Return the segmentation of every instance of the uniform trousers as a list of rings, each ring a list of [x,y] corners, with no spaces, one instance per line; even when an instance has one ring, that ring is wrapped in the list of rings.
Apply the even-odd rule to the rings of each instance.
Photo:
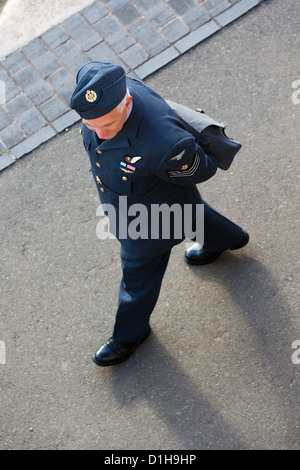
[[[149,327],[150,316],[153,311],[158,299],[164,275],[170,258],[171,248],[162,254],[152,256],[148,252],[145,256],[130,252],[121,245],[121,258],[123,275],[120,286],[118,307],[115,322],[113,334],[113,338],[118,341],[131,342],[137,341]],[[202,201],[204,205],[204,243],[203,248],[208,251],[215,252],[234,248],[239,245],[244,235],[243,229],[219,213],[207,204],[206,202]]]

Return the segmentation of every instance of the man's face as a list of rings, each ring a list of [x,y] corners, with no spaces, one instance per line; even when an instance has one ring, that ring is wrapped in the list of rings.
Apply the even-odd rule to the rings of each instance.
[[[107,114],[96,119],[90,120],[83,119],[83,123],[91,130],[95,132],[100,139],[108,140],[113,138],[122,128],[126,120],[128,111],[129,111],[132,100],[132,96],[127,96],[124,106],[121,106],[121,108],[117,107]]]

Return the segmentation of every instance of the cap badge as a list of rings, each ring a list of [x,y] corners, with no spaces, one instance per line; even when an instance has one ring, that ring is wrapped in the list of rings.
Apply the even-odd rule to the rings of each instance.
[[[91,90],[87,90],[85,97],[88,102],[92,103],[96,101],[97,97],[97,95],[95,91]]]

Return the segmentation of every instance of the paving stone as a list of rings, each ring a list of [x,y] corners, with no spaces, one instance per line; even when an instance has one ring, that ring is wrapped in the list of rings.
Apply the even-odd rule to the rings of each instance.
[[[200,6],[202,6],[207,10],[209,14],[213,17],[221,13],[225,10],[229,8],[231,5],[228,0],[207,0]]]
[[[137,10],[132,4],[129,0],[125,0],[125,1],[121,3],[120,1],[116,2],[116,8],[114,9],[110,8],[114,15],[118,18],[120,22],[127,26],[131,24],[135,21],[142,16],[142,13]]]
[[[65,69],[61,69],[47,79],[48,81],[55,91],[60,98],[64,101],[67,106],[69,106],[71,95],[73,90],[75,86],[75,80]]]
[[[30,42],[22,48],[22,51],[29,60],[35,59],[37,56],[42,55],[46,53],[48,49],[40,38],[36,38]]]
[[[175,11],[177,15],[182,16],[190,10],[190,9],[195,7],[196,5],[194,1],[195,0],[168,0],[168,3],[171,8]],[[143,0],[138,0],[141,1]]]
[[[15,163],[16,159],[9,153],[5,153],[0,156],[0,171],[2,171],[6,168]]]
[[[6,102],[6,88],[5,83],[4,81],[0,81],[0,105],[4,105]]]
[[[175,18],[174,14],[166,5],[161,2],[157,3],[159,4],[152,5],[151,9],[148,10],[147,15],[153,23],[156,26],[160,27],[166,24],[170,21]]]
[[[56,54],[61,61],[74,76],[76,76],[78,70],[81,66],[87,62],[87,57],[77,45],[71,40],[61,46],[56,50]]]
[[[15,123],[12,124],[1,131],[1,138],[7,148],[9,149],[18,144],[26,138],[26,136],[22,129]]]
[[[47,124],[42,115],[38,111],[24,95],[21,95],[13,100],[7,104],[7,109],[14,117],[18,122],[26,134],[30,135],[37,131]]]
[[[11,117],[8,114],[3,108],[4,107],[0,106],[0,130],[1,130],[10,125],[12,121]]]
[[[13,116],[15,118],[19,115],[24,113],[31,109],[32,108],[32,104],[27,97],[23,94],[22,94],[10,101],[6,106],[8,110]]]
[[[49,125],[32,136],[11,149],[11,152],[14,157],[18,159],[32,151],[48,140],[56,135],[55,131]]]
[[[80,120],[80,119],[79,115],[74,111],[72,110],[67,113],[56,120],[52,123],[53,126],[58,133],[62,132],[62,131],[71,126]]]
[[[120,7],[125,5],[128,1],[128,0],[106,0],[105,3],[105,4],[109,11],[114,13],[116,9],[117,9]],[[129,0],[130,1],[132,0]]]
[[[241,16],[252,8],[260,3],[260,1],[258,0],[241,0],[241,1],[216,17],[216,20],[223,26],[225,26],[236,19]]]
[[[39,105],[47,100],[52,96],[53,96],[53,92],[45,82],[34,69],[31,65],[22,70],[14,76],[15,79],[19,85],[36,105]]]
[[[42,105],[39,108],[40,111],[49,122],[52,122],[67,112],[68,112],[69,108],[56,96],[55,96]]]
[[[118,53],[122,52],[135,43],[133,39],[127,32],[112,16],[108,16],[99,22],[94,25],[95,29],[104,37],[106,42]]]
[[[31,62],[41,75],[45,78],[53,73],[60,68],[60,65],[54,56],[46,46],[40,38],[37,38],[29,43],[29,44],[23,47],[22,51],[30,62]]]
[[[80,47],[83,51],[87,51],[102,41],[102,37],[93,29],[80,13],[77,13],[62,23],[62,25],[66,30],[72,38]]]
[[[158,54],[169,46],[169,44],[150,23],[144,18],[142,18],[129,27],[131,33],[150,55],[154,56]]]
[[[114,64],[123,66],[126,70],[128,70],[126,66],[115,52],[104,42],[103,42],[88,52],[88,56],[90,60],[97,60],[101,61],[114,63]]]
[[[100,6],[99,2],[94,2],[93,4],[87,7],[81,11],[81,14],[92,24],[96,23],[98,21],[108,15],[108,11],[101,5]]]
[[[14,98],[21,93],[21,91],[15,83],[9,76],[5,70],[4,69],[0,69],[0,83],[1,81],[3,85],[4,83],[5,97],[5,102],[9,102],[10,100]],[[0,101],[3,102],[3,99]]]
[[[162,32],[167,38],[171,43],[175,42],[190,32],[188,31],[190,31],[187,26],[182,23],[179,19],[176,19],[162,29]]]
[[[169,5],[173,8],[177,15],[179,15],[186,24],[193,30],[199,27],[206,22],[210,20],[210,17],[192,0],[169,0]]]
[[[55,49],[64,43],[69,39],[69,37],[61,27],[60,25],[54,27],[45,33],[41,36],[44,41],[48,46],[49,48],[54,49]]]
[[[124,62],[132,69],[134,69],[146,61],[149,57],[146,53],[140,46],[136,44],[121,54],[121,57]]]
[[[43,117],[38,111],[37,109],[33,108],[30,109],[30,110],[25,113],[21,116],[18,116],[17,120],[28,135],[34,134],[36,132],[47,124],[46,120]]]
[[[146,63],[135,69],[135,73],[140,79],[144,79],[148,76],[173,60],[179,56],[179,52],[172,46],[155,56],[146,62]]]
[[[182,53],[186,52],[188,50],[193,47],[200,42],[204,40],[216,32],[219,28],[217,24],[212,20],[207,23],[195,31],[194,31],[182,39],[175,43],[175,47]]]
[[[161,0],[154,0],[150,1],[146,0],[135,0],[136,4],[145,12],[148,18],[152,21],[154,25],[159,27],[164,25],[175,17],[174,12]]]
[[[16,51],[11,54],[3,61],[2,60],[2,64],[11,75],[15,74],[16,73],[28,65],[28,61],[20,51]]]

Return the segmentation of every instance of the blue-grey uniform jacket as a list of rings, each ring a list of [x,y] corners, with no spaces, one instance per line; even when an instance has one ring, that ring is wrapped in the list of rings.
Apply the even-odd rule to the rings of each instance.
[[[202,203],[196,184],[207,180],[215,174],[217,167],[215,160],[206,154],[196,143],[194,137],[186,131],[180,119],[160,96],[144,84],[128,78],[128,87],[133,98],[133,109],[122,129],[113,139],[100,142],[95,132],[90,130],[83,124],[82,131],[84,145],[90,159],[92,173],[103,205],[110,204],[116,209],[116,225],[111,221],[111,231],[128,251],[143,256],[152,256],[167,251],[185,238],[184,232],[181,237],[171,229],[167,238],[161,229],[158,236],[153,237],[153,224],[160,222],[151,218],[151,205],[179,204],[184,212],[184,205],[192,205],[194,218],[196,214],[197,205]],[[134,206],[134,214],[124,218],[133,204],[142,204],[148,211],[148,237],[132,239],[125,230],[133,220],[137,220],[139,206]],[[120,199],[122,208],[124,212],[120,213]],[[118,225],[121,220],[123,225]]]

